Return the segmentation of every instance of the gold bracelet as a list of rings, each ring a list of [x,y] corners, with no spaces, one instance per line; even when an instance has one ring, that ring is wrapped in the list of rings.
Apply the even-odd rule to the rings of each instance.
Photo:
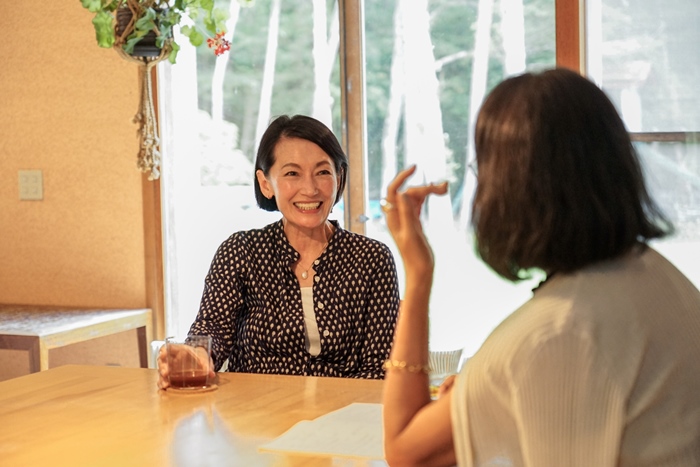
[[[383,363],[383,367],[385,370],[398,369],[396,370],[406,371],[410,373],[421,373],[430,374],[430,367],[427,365],[415,364],[409,364],[405,361],[401,361],[388,359]]]

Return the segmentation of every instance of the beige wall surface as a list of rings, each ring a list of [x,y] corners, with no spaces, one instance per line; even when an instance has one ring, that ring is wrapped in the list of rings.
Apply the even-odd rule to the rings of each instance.
[[[138,151],[137,127],[132,121],[139,102],[138,66],[119,57],[115,51],[97,47],[91,22],[92,15],[77,0],[40,2],[4,2],[0,25],[0,303],[38,304],[135,308],[146,307],[146,292],[142,176],[136,167],[136,155]],[[40,201],[19,201],[18,170],[42,169],[44,198]]]

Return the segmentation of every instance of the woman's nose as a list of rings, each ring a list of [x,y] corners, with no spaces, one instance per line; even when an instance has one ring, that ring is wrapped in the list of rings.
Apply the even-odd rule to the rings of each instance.
[[[307,195],[314,195],[318,193],[318,187],[316,181],[313,177],[305,177],[304,180],[302,188],[302,192]]]

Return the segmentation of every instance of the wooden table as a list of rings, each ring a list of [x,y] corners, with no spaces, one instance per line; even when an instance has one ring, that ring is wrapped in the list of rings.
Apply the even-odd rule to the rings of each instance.
[[[191,448],[174,442],[177,428],[199,411],[203,410],[210,425],[215,418],[222,420],[232,438],[228,444],[236,454],[223,465],[244,466],[332,466],[353,464],[320,456],[286,455],[259,451],[257,446],[278,436],[301,420],[310,420],[354,402],[380,403],[383,381],[236,373],[219,373],[217,390],[196,394],[180,394],[156,389],[157,370],[150,369],[68,365],[0,382],[0,464],[6,467],[52,465],[91,466],[146,466],[150,467],[180,465],[177,450]],[[192,442],[192,449],[201,449],[201,460],[207,459],[209,442]]]
[[[52,307],[40,307],[28,305],[10,305],[0,304],[0,349],[24,350],[29,352],[30,373],[49,369],[49,350],[55,348],[136,328],[138,338],[140,365],[144,368],[149,367],[150,344],[152,337],[152,321],[150,309],[83,309]]]

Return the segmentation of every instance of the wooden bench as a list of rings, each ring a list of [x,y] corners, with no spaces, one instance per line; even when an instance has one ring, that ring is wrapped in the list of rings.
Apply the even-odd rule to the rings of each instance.
[[[152,339],[152,316],[150,309],[84,309],[23,305],[10,305],[0,304],[0,349],[23,350],[29,352],[29,368],[32,373],[49,369],[49,350],[67,345],[121,332],[136,329],[139,349],[140,367],[148,368],[150,359],[150,343]]]

